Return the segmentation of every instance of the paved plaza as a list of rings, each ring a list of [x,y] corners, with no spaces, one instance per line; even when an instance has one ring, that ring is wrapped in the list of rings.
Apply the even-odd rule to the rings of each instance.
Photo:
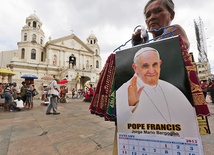
[[[60,115],[45,115],[46,106],[41,105],[39,100],[35,100],[35,106],[33,110],[23,110],[19,112],[4,112],[2,107],[0,110],[0,155],[112,155],[113,143],[115,127],[114,122],[110,122],[104,121],[104,118],[90,114],[88,109],[90,104],[79,99],[69,99],[67,103],[59,103],[58,108],[61,113]],[[202,139],[204,152],[205,155],[214,155],[214,104],[210,103],[208,105],[212,114],[208,118],[211,130],[211,134],[207,135],[202,135]]]

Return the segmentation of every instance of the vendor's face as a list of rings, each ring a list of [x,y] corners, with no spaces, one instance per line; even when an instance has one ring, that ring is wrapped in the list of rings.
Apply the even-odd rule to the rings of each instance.
[[[157,84],[160,74],[160,67],[162,62],[159,58],[156,52],[154,51],[146,51],[138,56],[137,59],[136,63],[132,66],[135,72],[144,83],[152,86]]]
[[[149,30],[156,30],[162,27],[169,26],[174,17],[174,13],[170,13],[167,9],[165,5],[163,4],[161,0],[157,0],[152,2],[151,2],[147,7],[145,11],[145,16],[146,20],[145,21],[147,26]]]

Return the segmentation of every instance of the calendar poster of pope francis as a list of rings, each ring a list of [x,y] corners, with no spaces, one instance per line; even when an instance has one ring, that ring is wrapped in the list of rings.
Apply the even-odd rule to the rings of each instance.
[[[137,46],[116,52],[116,98],[117,120],[117,134],[118,154],[137,154],[146,155],[157,154],[184,155],[188,154],[195,155],[201,155],[203,154],[201,141],[197,119],[195,110],[193,106],[193,101],[187,74],[178,37],[175,37]]]

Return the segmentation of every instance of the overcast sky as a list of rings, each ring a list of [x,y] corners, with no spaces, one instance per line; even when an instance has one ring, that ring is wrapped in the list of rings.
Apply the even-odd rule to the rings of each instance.
[[[138,25],[145,25],[143,11],[143,9],[147,0],[44,0],[6,0],[1,1],[0,12],[0,51],[11,50],[17,50],[17,44],[21,39],[21,30],[25,23],[26,18],[31,14],[35,13],[39,17],[43,24],[42,28],[45,34],[46,40],[47,41],[50,35],[52,39],[55,39],[69,35],[73,32],[84,42],[86,42],[86,38],[93,32],[97,38],[101,51],[101,56],[103,59],[103,64],[110,53],[119,46],[131,38],[131,34],[133,33],[133,29]],[[194,19],[198,20],[200,16],[204,24],[205,38],[206,38],[208,59],[209,59],[211,66],[211,70],[214,74],[214,45],[212,44],[214,41],[214,31],[211,30],[214,28],[214,20],[213,15],[214,1],[206,0],[201,1],[191,0],[174,0],[176,14],[172,24],[180,24],[185,29],[191,44],[190,48],[190,52],[193,52],[195,61],[198,61],[198,50],[197,52],[194,24]],[[125,47],[126,48],[130,47],[130,43]]]

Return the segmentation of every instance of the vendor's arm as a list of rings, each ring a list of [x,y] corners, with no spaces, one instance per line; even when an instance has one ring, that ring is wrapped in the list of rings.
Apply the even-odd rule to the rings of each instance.
[[[180,36],[182,39],[187,49],[189,49],[190,44],[187,36],[185,31],[180,25],[176,24],[173,26],[175,26],[176,30],[173,34],[173,36],[180,35]],[[174,28],[174,27],[171,27],[167,29],[168,32],[172,31]]]

